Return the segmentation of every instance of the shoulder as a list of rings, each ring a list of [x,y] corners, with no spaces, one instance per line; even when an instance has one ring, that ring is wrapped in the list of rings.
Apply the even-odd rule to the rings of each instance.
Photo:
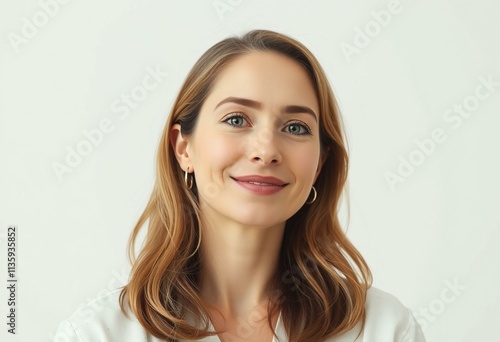
[[[132,341],[146,341],[155,342],[160,340],[150,336],[136,319],[132,313],[128,311],[128,317],[122,312],[119,303],[120,290],[116,290],[106,295],[98,298],[82,306],[68,319],[60,323],[59,327],[54,340],[57,341],[84,342],[99,341],[103,342],[112,341],[119,341],[123,342]]]
[[[420,342],[425,341],[423,334],[411,311],[406,307],[394,296],[377,288],[371,287],[368,291],[365,307],[366,311],[366,320],[363,335],[363,340],[370,341]]]
[[[396,297],[375,287],[372,287],[368,290],[365,305],[365,324],[361,334],[361,321],[352,329],[341,336],[328,340],[328,342],[352,342],[350,341],[362,342],[425,342],[425,339],[419,326],[409,309],[404,306]]]

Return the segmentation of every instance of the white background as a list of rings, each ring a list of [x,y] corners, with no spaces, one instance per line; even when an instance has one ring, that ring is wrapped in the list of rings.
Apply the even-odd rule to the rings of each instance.
[[[393,294],[414,311],[423,326],[428,341],[497,341],[500,318],[499,216],[500,170],[500,85],[495,83],[487,99],[474,100],[480,78],[500,83],[499,3],[492,0],[402,1],[394,8],[386,1],[271,1],[241,0],[204,1],[74,0],[55,9],[46,0],[1,2],[0,9],[0,280],[1,341],[49,341],[59,323],[83,304],[124,283],[129,268],[125,253],[127,239],[150,195],[158,139],[177,91],[191,66],[206,49],[222,38],[256,28],[271,29],[293,36],[309,47],[322,63],[338,97],[347,126],[352,162],[350,172],[351,218],[348,233],[372,267],[376,286]],[[7,334],[6,233],[8,224],[18,225],[18,302],[17,335]],[[71,171],[58,177],[53,169],[54,163],[65,164],[68,150],[87,140],[83,132],[95,130],[104,119],[114,127]],[[122,95],[135,91],[145,98],[125,117],[111,108]],[[154,90],[141,94],[139,89],[150,67],[165,72]],[[402,161],[411,159],[418,164],[391,188],[385,176],[389,172],[397,174]],[[437,128],[445,137],[432,148],[427,140],[427,155],[420,151],[415,141],[426,141]],[[465,103],[471,109],[462,121],[445,122],[444,113],[458,121],[453,105]],[[396,8],[382,28],[376,21],[374,13]],[[29,37],[16,45],[12,40],[29,32],[29,23],[37,25]],[[349,45],[358,50],[350,55],[341,50]],[[226,4],[224,13],[215,9]]]

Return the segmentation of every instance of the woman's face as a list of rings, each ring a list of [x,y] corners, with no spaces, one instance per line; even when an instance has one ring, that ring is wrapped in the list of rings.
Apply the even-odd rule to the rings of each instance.
[[[302,207],[307,199],[321,167],[319,131],[319,113],[318,102],[311,82],[305,70],[295,61],[285,56],[271,52],[252,52],[236,58],[218,75],[211,92],[202,106],[194,133],[185,143],[184,157],[179,159],[185,171],[188,165],[194,173],[201,209],[211,222],[218,224],[235,223],[251,226],[268,227],[282,224]],[[258,176],[271,177],[278,179],[259,179]]]

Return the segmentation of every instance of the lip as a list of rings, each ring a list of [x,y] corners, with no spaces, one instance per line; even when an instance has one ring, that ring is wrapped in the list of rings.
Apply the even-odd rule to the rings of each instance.
[[[246,175],[248,176],[230,177],[238,181],[245,182],[253,182],[264,183],[266,184],[280,186],[286,185],[289,183],[286,183],[282,180],[278,178],[274,177],[267,176],[253,175]]]
[[[249,176],[230,177],[239,185],[255,194],[262,195],[269,195],[274,194],[280,191],[285,188],[288,183],[286,183],[282,180],[278,178],[274,177],[255,175],[247,175]],[[261,184],[254,184],[256,183],[263,183]]]

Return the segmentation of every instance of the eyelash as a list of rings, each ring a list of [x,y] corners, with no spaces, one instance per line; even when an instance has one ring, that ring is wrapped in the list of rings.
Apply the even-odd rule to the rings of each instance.
[[[312,135],[311,130],[308,125],[300,121],[293,121],[288,124],[289,125],[298,125],[304,128],[306,132],[301,134],[291,133],[291,134],[299,136],[306,135]],[[240,127],[242,126],[237,126],[229,123],[228,120],[235,117],[239,117],[247,121],[249,121],[247,117],[247,116],[242,113],[232,113],[225,117],[222,121],[233,127]]]

